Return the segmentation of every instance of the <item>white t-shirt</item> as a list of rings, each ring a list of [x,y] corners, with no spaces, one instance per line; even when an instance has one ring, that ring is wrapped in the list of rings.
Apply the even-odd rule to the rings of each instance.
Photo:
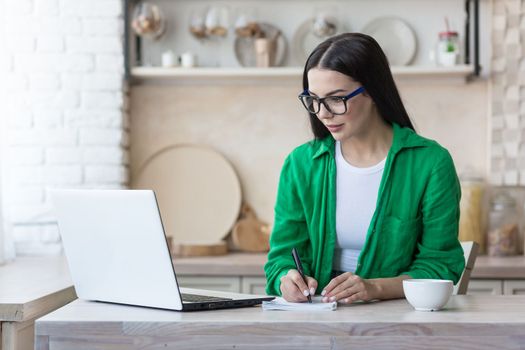
[[[333,262],[333,270],[355,272],[359,255],[364,245],[368,229],[376,207],[378,192],[385,164],[386,158],[376,165],[365,168],[354,167],[343,158],[340,141],[336,141],[336,211],[336,228],[337,238]]]

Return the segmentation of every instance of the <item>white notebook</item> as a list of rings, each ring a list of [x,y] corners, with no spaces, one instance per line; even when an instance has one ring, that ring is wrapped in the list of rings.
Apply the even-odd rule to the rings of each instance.
[[[262,306],[263,310],[274,310],[297,311],[335,311],[337,308],[337,302],[324,303],[321,296],[317,296],[312,298],[312,303],[304,302],[297,303],[293,302],[289,302],[281,297],[277,297],[270,301],[263,301]]]

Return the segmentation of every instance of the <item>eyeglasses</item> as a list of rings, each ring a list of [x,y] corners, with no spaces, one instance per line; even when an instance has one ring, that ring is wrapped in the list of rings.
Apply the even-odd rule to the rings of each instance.
[[[364,87],[360,87],[355,90],[349,94],[345,96],[327,96],[323,98],[316,97],[309,94],[308,90],[303,91],[298,97],[308,112],[315,114],[319,113],[321,104],[323,104],[330,113],[334,115],[339,115],[347,113],[347,106],[346,102],[350,99],[364,92],[365,91]]]

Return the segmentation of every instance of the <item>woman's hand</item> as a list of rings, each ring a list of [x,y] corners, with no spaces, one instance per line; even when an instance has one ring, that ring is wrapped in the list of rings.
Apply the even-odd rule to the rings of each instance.
[[[294,269],[290,269],[287,274],[280,279],[281,283],[280,288],[282,296],[286,301],[291,302],[302,302],[307,300],[307,295],[314,295],[317,288],[318,282],[314,278],[307,276],[306,277],[308,285],[304,282],[301,276],[298,271]]]
[[[377,299],[379,294],[378,285],[349,272],[346,272],[332,279],[328,285],[324,289],[321,294],[323,297],[323,302],[327,302],[338,301],[344,303],[351,303],[358,300],[369,301],[373,299]]]

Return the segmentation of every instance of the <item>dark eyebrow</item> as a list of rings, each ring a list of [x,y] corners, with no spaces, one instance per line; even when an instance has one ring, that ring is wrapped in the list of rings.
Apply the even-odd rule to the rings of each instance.
[[[328,93],[326,96],[330,96],[336,93],[343,92],[345,92],[349,90],[341,89],[337,89],[335,90],[334,90]],[[309,90],[308,91],[309,93],[318,97],[319,97],[318,95],[313,92]]]

